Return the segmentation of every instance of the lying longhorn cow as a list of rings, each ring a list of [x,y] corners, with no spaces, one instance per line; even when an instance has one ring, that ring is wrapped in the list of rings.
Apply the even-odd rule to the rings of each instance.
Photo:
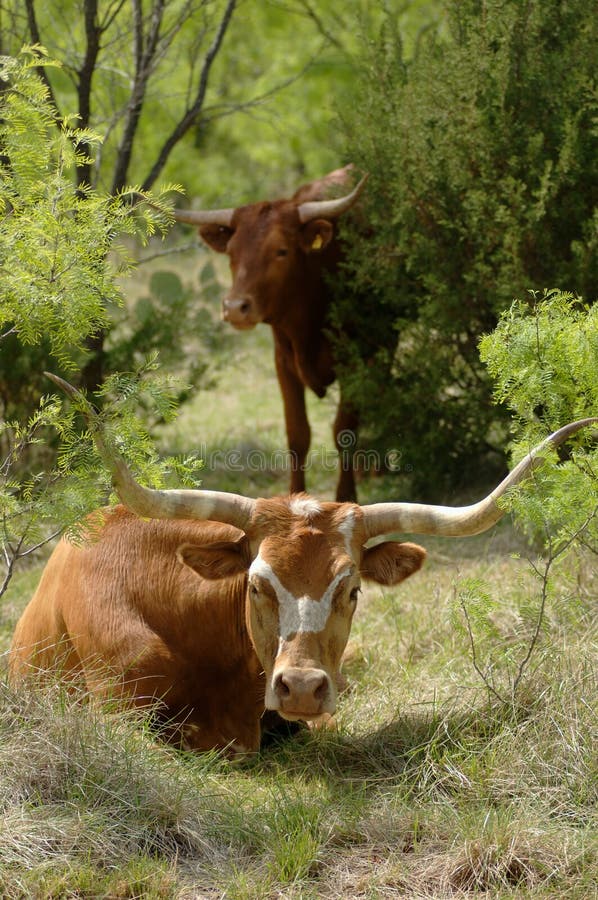
[[[305,387],[321,398],[336,377],[331,343],[325,332],[331,298],[330,275],[337,269],[341,256],[336,223],[356,202],[365,184],[366,177],[346,196],[332,200],[319,199],[331,186],[345,183],[349,177],[350,165],[298,189],[291,199],[255,203],[234,209],[174,212],[177,221],[196,225],[203,240],[214,250],[228,255],[233,279],[230,291],[223,302],[223,318],[237,329],[249,329],[262,322],[272,326],[276,370],[283,401],[287,438],[291,461],[290,493],[305,491],[304,467],[310,444],[310,431],[305,402]],[[336,493],[338,501],[356,500],[351,454],[345,445]],[[342,435],[357,429],[357,416],[341,397],[333,428],[335,443],[340,453],[343,448]]]
[[[77,547],[63,538],[49,560],[37,590],[16,627],[9,662],[13,682],[35,671],[59,667],[63,675],[82,677],[90,691],[101,696],[116,691],[137,705],[156,704],[169,729],[167,737],[192,749],[227,748],[232,752],[258,749],[264,707],[289,720],[316,720],[336,710],[341,658],[348,639],[362,577],[387,585],[397,584],[421,568],[426,552],[416,544],[387,541],[368,547],[368,541],[393,532],[462,536],[484,532],[502,516],[496,501],[525,476],[545,448],[558,445],[594,419],[584,419],[561,428],[530,453],[490,495],[472,506],[456,508],[405,503],[384,503],[362,506],[350,503],[321,502],[305,495],[255,500],[228,493],[199,490],[160,491],[141,487],[92,421],[96,442],[110,470],[123,505],[101,511],[103,523],[99,539]]]

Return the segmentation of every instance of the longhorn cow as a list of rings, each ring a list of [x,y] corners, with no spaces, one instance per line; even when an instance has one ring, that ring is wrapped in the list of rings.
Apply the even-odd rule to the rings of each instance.
[[[166,723],[166,737],[192,749],[226,748],[231,752],[255,751],[260,745],[260,720],[267,709],[288,720],[318,720],[334,713],[339,689],[341,659],[348,639],[362,577],[388,586],[401,582],[421,568],[426,551],[416,544],[387,540],[371,546],[369,542],[395,532],[452,536],[474,535],[489,529],[502,515],[496,501],[526,476],[546,448],[555,447],[595,419],[585,419],[562,427],[526,456],[493,492],[472,506],[450,507],[394,502],[360,506],[354,503],[322,502],[306,495],[254,500],[241,495],[203,490],[152,490],[139,485],[92,417],[90,423],[99,449],[112,474],[122,505],[101,511],[102,527],[95,539],[79,546],[62,539],[49,560],[37,590],[16,627],[9,659],[12,682],[39,671],[58,667],[63,676],[82,678],[92,695],[119,695],[135,706],[152,705]],[[56,379],[73,397],[77,394],[69,385]]]
[[[275,366],[282,395],[287,438],[291,461],[290,493],[305,491],[305,462],[310,444],[310,428],[306,412],[305,387],[321,398],[336,377],[331,343],[325,332],[331,298],[330,277],[338,267],[342,250],[337,233],[337,222],[356,202],[365,184],[367,176],[347,195],[333,200],[320,199],[331,186],[345,183],[349,178],[351,165],[299,188],[292,198],[260,202],[236,208],[200,211],[174,211],[175,220],[197,226],[201,238],[213,249],[229,256],[233,284],[223,302],[222,317],[237,329],[249,329],[261,322],[271,325],[274,341]],[[356,413],[341,397],[333,428],[336,450],[343,450],[336,496],[339,501],[356,500],[351,453],[343,444],[342,435],[356,431],[358,423]]]

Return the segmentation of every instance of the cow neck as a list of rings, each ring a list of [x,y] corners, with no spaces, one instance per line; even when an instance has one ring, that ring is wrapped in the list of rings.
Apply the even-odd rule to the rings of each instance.
[[[269,323],[273,330],[276,338],[282,346],[291,349],[293,357],[301,359],[308,358],[315,359],[328,342],[324,334],[330,299],[329,290],[324,279],[321,266],[311,265],[309,269],[307,278],[297,287],[294,294],[287,297],[285,305],[284,315]],[[309,302],[305,301],[309,296]]]

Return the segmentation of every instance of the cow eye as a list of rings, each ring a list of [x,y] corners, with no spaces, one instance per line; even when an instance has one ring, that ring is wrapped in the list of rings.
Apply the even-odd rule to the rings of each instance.
[[[249,593],[250,599],[256,601],[259,595],[259,593],[258,588],[254,584],[250,584],[249,587]]]
[[[287,248],[283,248],[281,247],[276,251],[276,255],[278,258],[282,258],[287,256],[288,254],[288,250]]]
[[[351,590],[350,595],[350,599],[351,603],[355,605],[357,603],[359,592],[360,594],[360,587],[356,587]]]

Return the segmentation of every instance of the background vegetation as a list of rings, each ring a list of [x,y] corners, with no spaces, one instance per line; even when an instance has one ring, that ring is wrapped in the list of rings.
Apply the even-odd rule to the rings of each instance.
[[[431,497],[471,482],[472,473],[501,471],[506,434],[505,419],[491,402],[492,384],[478,357],[479,336],[495,328],[499,315],[516,297],[525,302],[529,292],[555,288],[572,291],[593,303],[598,273],[596,98],[598,19],[583,0],[531,0],[525,3],[493,0],[486,2],[450,2],[443,4],[442,29],[429,29],[411,60],[404,51],[402,33],[390,15],[376,38],[364,46],[356,101],[340,105],[340,128],[346,154],[371,175],[364,203],[368,229],[356,224],[347,275],[350,291],[340,291],[337,310],[342,378],[368,425],[367,440],[401,444],[403,465],[412,468],[411,487],[415,496]],[[376,364],[372,365],[372,348],[378,348]]]
[[[88,0],[25,0],[1,0],[0,5],[0,52],[16,54],[24,44],[41,45],[60,66],[38,68],[49,93],[50,114],[58,124],[75,116],[78,128],[90,128],[99,139],[94,154],[82,155],[75,165],[75,182],[115,196],[128,184],[151,190],[159,178],[178,182],[204,205],[231,205],[273,191],[295,190],[298,180],[319,175],[338,164],[338,150],[330,143],[329,122],[334,99],[352,90],[357,31],[381,21],[383,9],[353,0],[344,5],[342,15],[331,2],[256,3],[233,0],[154,0],[150,3]],[[169,327],[165,328],[164,280],[151,286],[150,300],[130,312],[126,340],[115,326],[118,315],[107,296],[105,321],[85,339],[86,353],[81,359],[81,383],[90,390],[97,389],[107,374],[134,364],[138,350],[161,349],[165,364],[177,365],[187,382],[197,384],[207,366],[204,358],[214,351],[214,318],[198,317],[193,292],[179,284],[174,290]],[[0,370],[0,388],[17,404],[28,402],[18,373],[8,364]],[[19,371],[60,367],[42,346],[35,355],[20,359]],[[416,12],[433,5],[417,1],[402,9],[400,4],[390,4],[415,34],[418,27]],[[190,354],[175,353],[191,332],[196,336],[194,367],[187,362]],[[29,395],[44,392],[39,380],[29,378]],[[202,292],[211,278],[209,265],[200,284]],[[16,343],[10,356],[20,357]]]

